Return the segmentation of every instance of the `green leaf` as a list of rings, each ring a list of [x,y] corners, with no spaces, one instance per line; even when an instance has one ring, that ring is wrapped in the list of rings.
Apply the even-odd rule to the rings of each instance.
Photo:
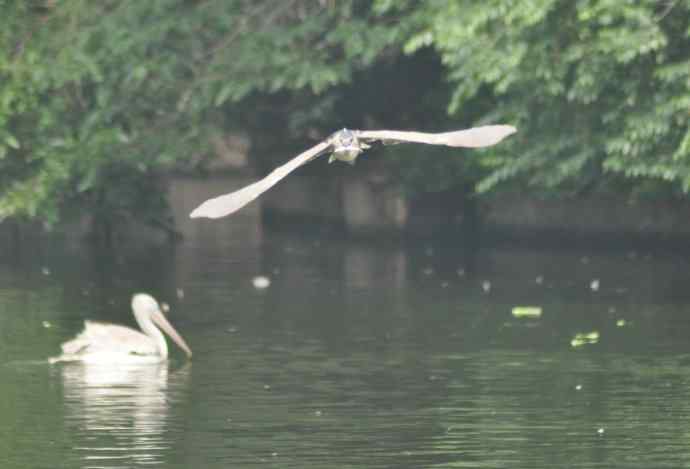
[[[8,134],[5,137],[5,143],[9,146],[17,150],[20,149],[20,145],[19,141],[12,135]]]

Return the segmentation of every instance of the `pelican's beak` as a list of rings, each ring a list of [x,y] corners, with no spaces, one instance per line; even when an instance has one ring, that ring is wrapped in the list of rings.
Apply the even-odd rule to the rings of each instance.
[[[192,354],[191,350],[185,341],[175,329],[168,321],[160,310],[157,310],[151,315],[151,319],[187,354],[188,358],[191,358]]]

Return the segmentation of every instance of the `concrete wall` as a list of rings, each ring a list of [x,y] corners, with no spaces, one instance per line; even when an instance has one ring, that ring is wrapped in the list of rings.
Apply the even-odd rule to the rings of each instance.
[[[485,225],[496,229],[521,230],[529,232],[550,231],[561,231],[585,235],[603,235],[630,234],[644,236],[672,236],[690,235],[690,202],[684,202],[662,199],[631,202],[624,198],[608,197],[596,197],[572,199],[541,199],[537,197],[515,193],[510,193],[486,197],[483,201],[481,209]]]
[[[268,213],[296,219],[305,218],[323,219],[358,235],[381,234],[385,236],[407,234],[426,236],[458,229],[469,217],[474,224],[472,207],[462,193],[422,194],[412,201],[405,195],[400,185],[375,168],[365,173],[334,165],[333,171],[323,174],[296,173],[287,178],[236,214],[225,219],[190,222],[188,214],[194,207],[207,198],[237,189],[256,180],[255,176],[219,176],[206,179],[187,177],[174,177],[169,182],[169,197],[178,229],[185,235],[202,236],[210,242],[219,238],[261,240],[261,213]],[[545,199],[518,193],[505,193],[481,197],[477,211],[482,227],[489,230],[522,234],[544,234],[556,232],[581,236],[606,236],[629,235],[645,237],[690,237],[690,202],[667,200],[649,200],[632,203],[623,198],[599,197],[580,199]],[[10,219],[0,223],[0,242],[6,245],[14,238],[41,231],[39,223],[15,225]],[[67,225],[65,231],[87,233],[89,224],[84,219]],[[252,217],[252,224],[236,224],[237,217]]]
[[[407,233],[415,235],[427,235],[446,229],[455,229],[469,219],[469,223],[475,223],[468,199],[460,192],[420,194],[414,201],[408,198],[398,183],[373,173],[369,175],[353,174],[328,179],[328,184],[324,183],[325,176],[318,177],[292,176],[264,196],[263,207],[279,214],[303,215],[337,221],[354,234]],[[533,234],[558,232],[581,236],[604,236],[627,234],[644,237],[690,236],[690,202],[666,199],[648,200],[632,202],[623,197],[603,196],[573,199],[555,198],[546,199],[519,193],[505,193],[478,198],[478,216],[482,227],[489,230]]]

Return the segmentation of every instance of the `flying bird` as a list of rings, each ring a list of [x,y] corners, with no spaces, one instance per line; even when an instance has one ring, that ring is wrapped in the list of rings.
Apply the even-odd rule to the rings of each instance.
[[[184,340],[164,316],[157,301],[150,295],[143,293],[138,293],[133,296],[131,304],[133,312],[137,322],[143,333],[124,326],[90,321],[85,321],[84,330],[75,338],[62,344],[62,355],[50,359],[50,363],[76,361],[80,362],[104,364],[109,363],[157,363],[167,360],[168,354],[167,344],[160,328],[191,358],[192,352]]]
[[[463,130],[440,133],[429,133],[410,131],[382,130],[353,130],[343,129],[336,132],[323,141],[317,144],[271,172],[266,177],[239,190],[207,200],[191,212],[190,217],[220,218],[231,214],[248,204],[296,169],[323,154],[331,152],[329,162],[338,160],[353,164],[359,155],[377,141],[387,144],[408,142],[455,147],[480,148],[494,145],[515,132],[516,128],[509,125],[488,125]]]

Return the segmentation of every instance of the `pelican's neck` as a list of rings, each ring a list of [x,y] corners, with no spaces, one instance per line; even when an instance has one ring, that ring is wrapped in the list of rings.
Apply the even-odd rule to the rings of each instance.
[[[158,351],[158,355],[163,359],[167,359],[168,355],[168,350],[167,343],[163,334],[155,325],[148,314],[135,314],[136,320],[144,333],[153,340]]]

